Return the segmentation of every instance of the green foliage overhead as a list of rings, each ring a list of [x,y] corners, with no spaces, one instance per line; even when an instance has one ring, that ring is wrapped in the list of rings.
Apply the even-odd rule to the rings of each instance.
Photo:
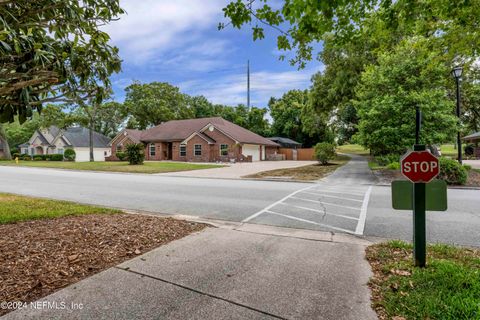
[[[394,52],[388,52],[380,54],[377,65],[368,66],[363,74],[357,90],[357,99],[356,106],[360,117],[358,139],[361,144],[370,150],[375,155],[394,153],[401,154],[415,143],[415,107],[419,106],[423,114],[421,137],[421,142],[427,144],[437,144],[447,141],[456,130],[456,120],[453,113],[454,107],[453,101],[447,99],[446,83],[449,79],[444,76],[450,72],[447,66],[438,62],[436,58],[436,52],[432,52],[424,39],[419,37],[403,41]]]
[[[163,82],[155,82],[144,84],[136,82],[126,88],[126,96],[124,104],[127,113],[135,118],[138,123],[138,129],[144,129],[150,126],[160,125],[160,123],[172,120],[192,118],[194,115],[192,111],[188,106],[185,96],[180,92],[179,88]]]
[[[108,88],[110,84],[109,75],[120,70],[120,59],[118,55],[118,49],[109,45],[109,36],[98,27],[108,23],[125,12],[119,7],[119,0],[91,0],[75,1],[53,0],[1,0],[0,5],[0,23],[2,27],[0,34],[0,58],[2,65],[0,72],[0,122],[12,122],[17,115],[21,124],[32,116],[34,110],[41,110],[42,103],[56,101],[73,101],[93,95],[91,89],[100,86]],[[103,91],[96,89],[94,94],[98,99],[102,98]]]

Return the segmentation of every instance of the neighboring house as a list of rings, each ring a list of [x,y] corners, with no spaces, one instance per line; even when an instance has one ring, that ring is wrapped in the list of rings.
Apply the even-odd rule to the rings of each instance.
[[[205,118],[169,121],[144,131],[126,129],[119,133],[111,142],[112,154],[113,159],[116,152],[124,150],[125,145],[132,142],[140,142],[144,144],[146,160],[164,160],[206,162],[227,161],[256,161],[265,160],[269,154],[274,154],[277,150],[279,145],[244,128],[218,117]]]
[[[89,161],[89,129],[82,127],[71,127],[64,130],[60,129],[55,126],[52,126],[46,129],[36,130],[28,142],[19,146],[21,154],[39,155],[48,154],[63,154],[66,149],[73,149],[76,154],[76,162]],[[97,132],[93,132],[94,161],[105,161],[105,157],[110,156],[109,138]]]
[[[270,137],[266,139],[268,139],[280,145],[281,148],[289,148],[294,149],[301,148],[301,146],[302,144],[291,139],[283,137]]]
[[[475,157],[480,159],[480,147],[478,146],[480,141],[480,132],[477,132],[467,136],[461,138],[467,142],[474,143],[475,145],[474,149],[474,153]]]

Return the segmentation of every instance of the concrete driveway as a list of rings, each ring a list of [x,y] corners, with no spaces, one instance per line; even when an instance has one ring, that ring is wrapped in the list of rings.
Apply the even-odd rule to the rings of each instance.
[[[480,169],[480,160],[463,160],[463,164],[465,164],[469,165],[473,168],[478,169]]]
[[[228,164],[226,167],[210,169],[188,171],[172,173],[166,173],[158,174],[156,175],[169,176],[195,177],[206,178],[215,178],[238,179],[244,176],[254,174],[265,171],[280,169],[300,167],[318,163],[315,161],[259,161],[257,162]]]

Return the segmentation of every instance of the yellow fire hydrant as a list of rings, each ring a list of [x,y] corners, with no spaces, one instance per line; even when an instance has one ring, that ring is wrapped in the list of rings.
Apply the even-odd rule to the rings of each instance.
[[[19,159],[17,156],[15,159],[16,164],[18,165],[19,163]]]

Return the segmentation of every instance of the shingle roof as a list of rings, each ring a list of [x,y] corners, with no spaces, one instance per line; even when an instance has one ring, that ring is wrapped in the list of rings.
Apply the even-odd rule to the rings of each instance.
[[[139,141],[140,143],[143,132],[144,131],[133,129],[125,129],[125,130],[128,134],[128,136],[132,137],[135,141],[136,139],[138,143]]]
[[[470,135],[463,137],[463,140],[474,139],[479,138],[480,140],[480,132],[475,132],[477,133],[474,133]]]
[[[89,147],[89,129],[82,127],[72,127],[67,129],[63,133],[63,135],[73,147]],[[99,148],[107,148],[110,140],[109,138],[101,134],[94,131],[93,134],[93,146]]]
[[[284,144],[287,144],[300,145],[302,144],[291,139],[283,137],[270,137],[266,139],[268,139],[272,141]]]
[[[211,124],[218,129],[240,143],[255,144],[274,146],[278,146],[277,144],[246,129],[230,122],[220,117],[214,117],[210,118],[205,118],[169,121],[147,130],[142,134],[141,141],[182,141],[189,137],[193,132],[199,132],[209,124]]]

